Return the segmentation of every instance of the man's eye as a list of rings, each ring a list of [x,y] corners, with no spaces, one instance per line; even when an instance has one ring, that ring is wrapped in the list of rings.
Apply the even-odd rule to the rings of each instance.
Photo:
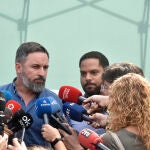
[[[95,75],[99,74],[97,73],[99,72],[93,72],[90,74]]]
[[[44,70],[47,70],[49,66],[44,66],[44,68],[43,66]]]
[[[33,66],[34,69],[38,69],[40,67],[38,66]]]
[[[85,76],[86,74],[87,73],[81,72],[81,76]]]

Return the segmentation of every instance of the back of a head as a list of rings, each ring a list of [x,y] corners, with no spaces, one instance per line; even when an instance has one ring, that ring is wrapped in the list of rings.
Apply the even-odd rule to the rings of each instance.
[[[115,63],[111,65],[106,67],[105,69],[104,67],[104,72],[102,76],[102,80],[105,81],[110,82],[108,83],[113,83],[113,81],[122,76],[128,73],[134,73],[138,74],[142,76],[144,76],[142,69],[136,65],[132,63],[128,62],[123,62],[119,63]]]
[[[129,73],[114,81],[110,87],[109,93],[110,103],[108,106],[108,109],[110,113],[110,117],[111,119],[109,123],[108,128],[112,130],[113,131],[117,131],[123,128],[125,128],[129,126],[133,126],[137,127],[137,130],[139,134],[142,138],[142,140],[145,144],[149,145],[149,150],[150,148],[150,142],[149,144],[150,138],[150,132],[149,128],[150,120],[149,118],[150,114],[150,107],[149,109],[150,103],[150,84],[145,78],[140,75],[133,73]]]
[[[127,113],[131,112],[126,110],[128,109],[131,109],[133,112],[135,107],[135,109],[139,108],[138,111],[142,112],[140,113],[144,112],[143,106],[146,105],[149,107],[150,101],[150,84],[145,78],[138,74],[133,73],[129,73],[125,75],[115,80],[111,85],[109,91],[110,92],[109,95],[110,99],[114,101],[112,102],[111,100],[111,102],[113,105],[111,110],[111,112],[114,107],[116,107],[116,109],[119,105],[122,106],[122,109],[124,109],[124,111],[127,111],[126,115],[130,115]],[[120,111],[119,109],[117,110],[117,109],[113,111]],[[137,113],[136,111],[133,113]],[[130,121],[133,122],[133,121],[134,120]],[[142,109],[141,111],[139,110]],[[118,105],[116,105],[117,103]],[[113,103],[114,102],[116,103]],[[149,110],[150,112],[150,109]]]
[[[24,60],[30,53],[39,52],[46,53],[49,59],[49,54],[47,50],[46,51],[46,47],[45,49],[41,44],[34,42],[27,42],[22,44],[21,44],[17,50],[16,55],[15,62],[20,62]]]
[[[106,56],[100,52],[96,51],[92,51],[88,52],[81,56],[80,60],[79,61],[79,68],[81,66],[81,62],[86,59],[94,58],[99,60],[99,64],[104,68],[109,65],[109,62]]]
[[[26,148],[29,150],[54,150],[51,148],[46,148],[42,146],[36,145]]]
[[[129,69],[130,73],[135,73],[140,75],[144,77],[144,75],[143,71],[140,67],[133,63],[129,62],[121,62],[120,65],[125,68],[126,67]]]

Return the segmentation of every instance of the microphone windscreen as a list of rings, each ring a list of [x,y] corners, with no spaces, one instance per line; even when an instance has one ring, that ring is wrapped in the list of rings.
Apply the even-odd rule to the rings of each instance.
[[[36,105],[35,109],[38,117],[43,118],[43,114],[48,114],[50,115],[60,111],[61,110],[60,106],[57,102],[53,97],[45,97],[37,99],[36,103],[35,107]]]
[[[25,111],[21,109],[17,111],[13,114],[13,115],[11,120],[7,123],[8,128],[11,128],[14,123],[18,121],[17,120],[21,117],[19,116],[23,116],[25,113]]]
[[[6,102],[5,97],[5,96],[1,91],[0,94],[0,111],[2,111],[2,113],[5,109]]]
[[[61,107],[60,106],[57,102],[53,97],[47,97],[50,99],[51,107],[52,112],[50,113],[55,114],[56,112],[60,112],[61,111]]]
[[[13,99],[12,98],[12,94],[7,90],[1,90],[1,91],[5,96],[6,101]]]
[[[80,132],[78,136],[78,139],[80,143],[83,147],[88,148],[92,150],[97,150],[97,146],[95,146],[99,143],[103,143],[102,139],[100,139],[102,138],[98,136],[98,134],[93,131],[89,129],[86,128],[81,131]]]
[[[10,109],[7,107],[5,107],[4,114],[5,115],[4,122],[6,125],[12,118],[13,114],[11,110],[12,109]]]
[[[16,118],[16,121],[12,122],[12,127],[10,128],[9,129],[14,132],[16,132],[24,128],[27,129],[32,125],[33,121],[33,119],[29,113],[24,113],[20,114],[20,115],[17,120]]]
[[[21,109],[21,105],[17,102],[14,100],[10,100],[6,103],[6,107],[7,107],[12,110],[12,112],[13,114],[19,110]]]
[[[68,102],[65,102],[63,105],[63,111],[65,115],[69,117],[73,120],[81,122],[82,121],[83,121],[82,115],[87,113],[85,109],[81,106],[77,104]]]
[[[65,102],[69,102],[78,103],[78,100],[79,96],[82,96],[82,94],[80,90],[72,86],[66,86],[68,85],[64,86],[61,86],[59,90],[58,96]]]

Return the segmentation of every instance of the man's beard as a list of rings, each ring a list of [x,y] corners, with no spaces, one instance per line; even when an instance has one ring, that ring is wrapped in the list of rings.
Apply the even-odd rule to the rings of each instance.
[[[22,76],[23,84],[33,92],[35,93],[39,93],[43,91],[45,87],[45,83],[45,79],[42,78],[44,77],[40,77],[34,80],[36,80],[40,79],[44,80],[44,82],[42,83],[37,83],[33,81],[32,83],[30,80],[29,80],[24,72],[22,72]]]
[[[95,89],[91,90],[87,90],[86,87],[87,84],[83,86],[82,87],[84,91],[86,96],[88,97],[94,95],[100,95],[100,89],[101,87],[100,86],[96,86]]]

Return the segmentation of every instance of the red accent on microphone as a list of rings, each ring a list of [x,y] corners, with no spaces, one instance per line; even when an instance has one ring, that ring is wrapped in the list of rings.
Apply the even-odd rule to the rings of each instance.
[[[6,104],[6,108],[7,106],[10,110],[11,108],[11,110],[14,115],[17,111],[21,109],[21,105],[19,103],[14,100],[9,100]]]
[[[80,90],[72,86],[63,86],[61,87],[60,87],[58,95],[64,102],[69,102],[78,103],[79,100],[78,100],[81,95],[82,97],[82,94]]]
[[[102,138],[101,140],[101,136],[100,138],[99,135],[93,131],[89,129],[86,128],[84,129],[79,133],[78,138],[80,143],[83,147],[88,148],[92,150],[97,150],[99,149],[95,146],[99,143],[103,143]]]

